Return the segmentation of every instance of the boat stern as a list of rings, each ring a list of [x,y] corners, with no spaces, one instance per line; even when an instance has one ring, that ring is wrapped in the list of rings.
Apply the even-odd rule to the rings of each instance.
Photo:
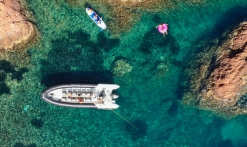
[[[120,106],[119,105],[112,103],[109,103],[105,104],[95,104],[98,109],[109,110],[116,109]]]

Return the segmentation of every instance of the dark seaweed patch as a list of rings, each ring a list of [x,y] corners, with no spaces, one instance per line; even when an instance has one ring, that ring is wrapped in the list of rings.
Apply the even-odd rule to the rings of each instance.
[[[169,45],[169,50],[173,55],[177,55],[179,53],[180,49],[178,44],[177,43],[175,38],[171,35],[167,35],[166,37],[166,41]]]
[[[151,50],[152,44],[148,42],[143,42],[139,48],[140,51],[145,54],[150,54],[151,52]]]
[[[4,82],[6,78],[6,73],[5,73],[1,71],[0,72],[0,82]]]
[[[36,147],[38,146],[34,143],[32,143],[26,146],[27,147]]]
[[[121,106],[122,106],[126,105],[127,101],[126,103],[127,99],[127,98],[122,95],[120,95],[118,96],[122,98],[120,98],[116,99],[116,103]]]
[[[145,33],[144,37],[143,38],[142,42],[139,48],[139,52],[140,51],[145,54],[149,54],[151,53],[153,49],[162,49],[162,52],[166,52],[167,47],[173,55],[177,55],[178,54],[180,49],[175,39],[172,35],[162,36],[162,34],[158,33],[156,29],[151,29],[149,32]]]
[[[172,103],[168,110],[168,114],[171,116],[176,116],[178,113],[178,109],[179,105],[177,101],[172,101]]]
[[[160,22],[162,21],[160,16],[156,14],[155,14],[152,19],[153,22],[158,24],[162,23]]]
[[[5,83],[0,83],[0,95],[5,94],[11,93],[10,92],[10,90]]]
[[[12,79],[17,79],[17,81],[23,80],[22,79],[22,74],[28,71],[28,69],[26,68],[21,68],[20,70],[16,70],[15,71],[14,66],[11,65],[11,63],[5,60],[1,60],[0,63],[0,70],[4,71],[5,72],[1,72],[0,75],[0,81],[4,81],[6,77],[6,74],[4,73],[12,73]]]
[[[137,120],[139,119],[135,120],[132,122],[131,123],[138,129],[133,128],[135,127],[130,126],[130,124],[126,122],[125,125],[125,130],[131,135],[131,139],[134,141],[136,141],[138,139],[142,138],[147,135],[147,126],[146,122],[142,121],[144,120]]]
[[[183,78],[179,78],[179,81],[181,81],[181,84],[179,84],[176,90],[175,94],[177,98],[177,99],[181,100],[183,98],[183,94],[187,87],[187,81],[185,81],[189,79],[185,77]],[[184,86],[183,83],[186,83]]]
[[[0,70],[5,70],[3,71],[7,73],[11,73],[15,72],[14,67],[10,64],[11,63],[5,60],[1,60],[0,63]]]
[[[102,56],[102,51],[108,51],[113,48],[119,45],[120,41],[117,39],[109,39],[102,33],[98,33],[98,40],[96,43],[90,40],[90,35],[80,30],[72,33],[70,32],[66,34],[59,39],[52,41],[52,47],[48,55],[48,60],[41,60],[41,83],[47,86],[57,85],[55,84],[77,83],[85,82],[90,83],[106,82],[111,83],[112,79],[112,75],[110,71],[105,70],[102,64],[104,60]]]
[[[5,60],[0,60],[0,83],[1,81],[0,86],[0,95],[5,94],[11,93],[10,92],[10,90],[8,86],[4,83],[6,78],[6,73],[12,73],[12,79],[17,79],[19,82],[22,78],[22,75],[23,73],[28,71],[27,68],[22,68],[18,71],[17,71],[13,68],[15,67],[11,65],[11,63]]]
[[[179,47],[175,45],[173,47],[172,45],[169,49],[170,51],[173,55],[177,55],[178,54],[180,49],[179,48]]]
[[[224,140],[221,142],[220,143],[218,146],[219,147],[234,147],[234,146],[231,141],[232,140],[227,139],[229,140]]]
[[[18,79],[16,80],[18,81],[22,80],[22,75],[29,70],[26,68],[21,68],[20,70],[16,71],[13,73],[12,72],[12,77],[10,78],[14,79]]]
[[[152,50],[153,46],[154,48],[157,42],[165,41],[163,40],[159,39],[163,37],[159,35],[155,29],[151,29],[149,32],[145,33],[144,37],[143,38],[142,42],[139,48],[140,51],[145,54],[150,54],[151,52],[151,48]]]
[[[16,147],[24,147],[26,146],[22,143],[17,143],[13,146]]]
[[[41,128],[43,125],[44,124],[42,120],[40,119],[35,118],[31,120],[31,124],[35,127],[37,128]]]
[[[177,67],[179,68],[183,68],[188,64],[186,62],[175,60],[177,59],[172,59],[171,62],[172,65]]]
[[[117,46],[119,46],[120,42],[120,40],[118,39],[107,39],[104,33],[102,32],[98,34],[97,38],[98,40],[97,39],[97,44],[99,47],[104,49],[106,51],[104,52],[109,52],[110,50],[111,49],[112,49]]]

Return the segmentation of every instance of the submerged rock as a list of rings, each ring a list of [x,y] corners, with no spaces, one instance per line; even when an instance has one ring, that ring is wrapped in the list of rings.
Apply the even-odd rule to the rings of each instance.
[[[12,49],[18,45],[21,45],[27,43],[27,41],[31,39],[34,33],[34,27],[32,23],[27,20],[22,11],[20,2],[17,0],[0,0],[0,20],[1,18],[0,25],[0,49]]]
[[[121,59],[117,61],[113,64],[112,70],[113,74],[114,74],[119,77],[121,77],[125,74],[131,72],[131,71],[133,67],[126,61],[128,60]]]
[[[169,68],[169,64],[162,62],[158,64],[156,68],[156,71],[155,76],[159,77],[163,77],[167,72]]]
[[[212,51],[215,53],[208,52],[208,57],[204,57],[199,60],[206,61],[211,58],[211,62],[202,64],[193,74],[191,74],[192,79],[190,82],[190,87],[192,92],[186,92],[183,100],[185,103],[189,103],[192,101],[200,107],[218,111],[219,112],[226,112],[227,114],[234,115],[245,113],[247,113],[247,103],[243,105],[243,100],[240,99],[247,91],[247,27],[247,22],[241,22],[234,30],[229,33],[225,33],[225,38],[221,44],[212,46],[208,51]]]

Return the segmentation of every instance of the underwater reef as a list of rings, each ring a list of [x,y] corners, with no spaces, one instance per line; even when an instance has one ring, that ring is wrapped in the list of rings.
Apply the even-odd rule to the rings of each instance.
[[[191,75],[190,84],[190,91],[186,91],[184,95],[183,101],[188,104],[195,104],[200,107],[216,111],[217,112],[223,112],[223,115],[228,116],[232,116],[240,114],[247,114],[247,108],[246,97],[245,95],[247,91],[247,65],[246,61],[247,53],[247,21],[240,23],[237,27],[232,28],[232,32],[228,30],[222,34],[222,41],[215,41],[215,44],[207,47],[206,51],[206,55],[200,52],[197,57],[200,64]],[[205,62],[206,60],[211,62]],[[194,97],[195,99],[191,98]]]
[[[24,1],[14,0],[0,0],[0,19],[1,17],[0,26],[0,49],[11,50],[13,50],[22,47],[22,46],[27,44],[29,41],[34,39],[36,34],[36,29],[31,20],[29,20],[30,14],[24,7]]]
[[[112,71],[116,76],[121,77],[125,74],[131,72],[132,68],[133,68],[126,60],[122,59],[117,61],[113,64]]]
[[[66,0],[66,2],[70,5],[74,7],[88,7],[92,8],[96,11],[99,11],[98,14],[100,14],[107,23],[107,28],[112,32],[110,33],[114,36],[119,36],[122,32],[127,32],[132,28],[134,24],[140,20],[143,14],[149,13],[150,14],[163,11],[165,9],[170,10],[178,8],[178,3],[185,3],[192,6],[199,5],[201,5],[206,2],[203,0],[184,0],[186,1],[178,0],[173,1],[171,0],[104,0],[92,1],[88,2],[79,0]],[[159,21],[158,23],[164,23]]]

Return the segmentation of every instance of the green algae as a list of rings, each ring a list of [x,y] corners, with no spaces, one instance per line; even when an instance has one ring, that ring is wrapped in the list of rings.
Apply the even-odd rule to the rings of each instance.
[[[35,127],[37,128],[41,128],[43,126],[44,122],[43,123],[42,119],[35,118],[31,120],[31,124]]]

